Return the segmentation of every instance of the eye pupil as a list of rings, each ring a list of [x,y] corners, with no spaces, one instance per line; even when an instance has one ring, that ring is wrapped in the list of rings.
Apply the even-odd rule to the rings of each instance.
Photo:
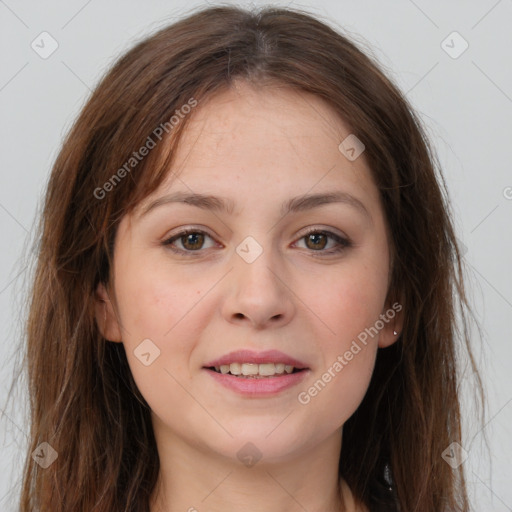
[[[182,238],[183,246],[191,250],[200,248],[203,242],[204,235],[203,235],[199,233],[191,233],[184,235]],[[186,245],[190,242],[192,243],[192,247]],[[198,237],[199,238],[199,242],[197,242]]]
[[[314,240],[314,244],[313,248],[318,249],[318,248],[323,249],[325,246],[325,242],[326,238],[324,234],[320,233],[315,233],[307,236],[308,243]],[[318,243],[318,237],[323,237],[324,242],[321,246],[317,245]]]

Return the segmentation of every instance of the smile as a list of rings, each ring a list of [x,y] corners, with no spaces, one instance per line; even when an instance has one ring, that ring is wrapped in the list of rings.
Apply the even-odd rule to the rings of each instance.
[[[308,368],[298,369],[291,366],[287,367],[281,368],[281,364],[267,363],[258,364],[244,363],[232,363],[229,365],[222,365],[225,373],[222,373],[221,367],[205,367],[203,370],[217,383],[223,387],[231,391],[249,398],[263,398],[275,396],[284,391],[300,384],[310,372]],[[239,375],[230,373],[232,364],[234,367],[234,371],[240,371]],[[271,375],[267,375],[271,370],[275,372]],[[245,375],[242,373],[244,370],[249,373]],[[276,368],[269,368],[269,366],[275,366]],[[281,373],[276,372],[282,369]]]
[[[282,363],[264,363],[260,364],[248,363],[241,363],[236,362],[213,367],[214,371],[218,373],[250,378],[260,378],[276,376],[293,373],[299,371],[298,369],[293,366]]]

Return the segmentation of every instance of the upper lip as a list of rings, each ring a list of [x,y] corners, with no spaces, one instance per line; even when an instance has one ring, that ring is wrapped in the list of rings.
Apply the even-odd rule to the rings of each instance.
[[[222,365],[228,365],[232,363],[248,363],[257,364],[272,363],[276,364],[281,363],[295,367],[297,369],[303,369],[308,368],[306,364],[278,350],[270,350],[257,352],[249,350],[236,350],[238,351],[233,351],[219,358],[209,362],[204,367],[218,367]]]

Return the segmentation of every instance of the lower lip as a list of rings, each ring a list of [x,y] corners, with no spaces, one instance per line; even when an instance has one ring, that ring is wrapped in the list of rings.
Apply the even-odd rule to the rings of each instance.
[[[216,381],[225,387],[244,395],[261,396],[266,396],[273,395],[299,384],[305,377],[308,372],[307,369],[295,373],[259,378],[246,378],[234,376],[230,374],[226,374],[218,373],[212,370],[205,369]]]

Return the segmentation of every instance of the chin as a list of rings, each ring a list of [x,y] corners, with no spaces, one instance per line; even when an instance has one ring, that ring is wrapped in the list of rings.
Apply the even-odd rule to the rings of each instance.
[[[255,461],[259,464],[283,462],[292,458],[305,449],[308,442],[304,431],[299,437],[296,426],[286,425],[286,418],[281,425],[279,423],[287,416],[285,415],[277,421],[263,421],[255,424],[254,419],[251,423],[246,420],[237,423],[237,428],[228,429],[233,435],[226,444],[225,435],[221,449],[218,444],[215,449],[226,457],[238,459],[242,464],[249,465]]]

